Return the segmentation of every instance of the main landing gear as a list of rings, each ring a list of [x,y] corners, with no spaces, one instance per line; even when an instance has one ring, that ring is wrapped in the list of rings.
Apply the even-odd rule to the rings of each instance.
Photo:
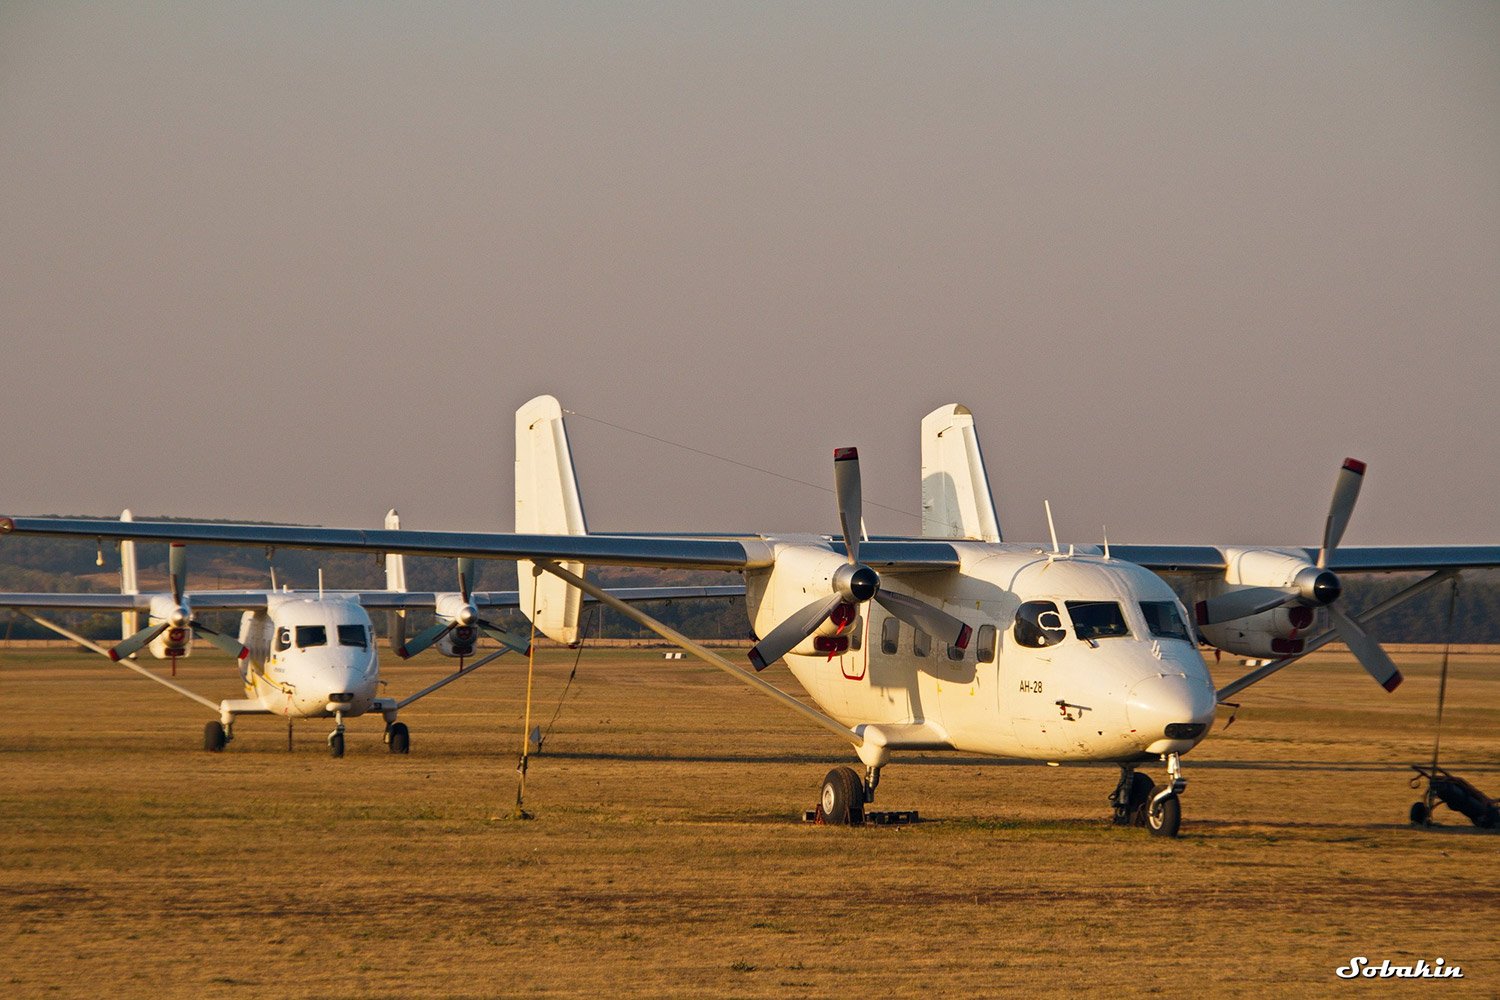
[[[387,725],[385,733],[385,741],[390,752],[394,754],[410,754],[410,739],[408,727],[404,723],[392,722]]]
[[[1168,783],[1164,786],[1157,786],[1145,775],[1135,772],[1133,765],[1121,765],[1121,779],[1109,798],[1113,809],[1113,820],[1116,825],[1146,827],[1154,835],[1173,837],[1178,835],[1181,819],[1180,795],[1187,783],[1182,775],[1179,755],[1174,752],[1164,756],[1168,772]]]
[[[869,810],[865,807],[873,802],[880,777],[880,765],[867,766],[863,778],[851,767],[843,766],[833,769],[825,776],[820,791],[817,807],[804,813],[804,821],[829,825],[896,825],[916,822],[919,818],[916,810],[882,811]]]

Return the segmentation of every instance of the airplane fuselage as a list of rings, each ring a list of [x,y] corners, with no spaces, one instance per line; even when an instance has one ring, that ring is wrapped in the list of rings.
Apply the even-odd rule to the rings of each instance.
[[[240,661],[246,697],[274,714],[289,718],[317,718],[362,715],[376,705],[379,678],[378,661],[369,614],[356,600],[290,593],[271,595],[265,610],[244,612],[238,638],[249,650],[249,656]]]
[[[854,624],[848,651],[831,657],[804,644],[785,657],[792,673],[823,710],[848,726],[896,727],[920,744],[923,730],[931,734],[932,747],[1046,761],[1140,761],[1187,751],[1206,736],[1214,720],[1215,688],[1186,624],[1186,610],[1162,579],[1141,567],[1096,555],[1061,555],[1018,544],[953,542],[962,560],[958,570],[882,576],[882,586],[913,596],[964,620],[975,630],[967,649],[960,650],[920,633],[869,601]],[[776,562],[793,570],[781,581],[776,571],[747,574],[749,611],[760,635],[817,591],[817,573],[808,563],[825,563],[829,576],[845,559],[832,548]]]

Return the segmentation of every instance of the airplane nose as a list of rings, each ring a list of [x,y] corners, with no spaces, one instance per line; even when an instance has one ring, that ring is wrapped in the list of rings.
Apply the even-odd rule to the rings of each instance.
[[[1182,675],[1155,675],[1140,680],[1129,691],[1126,702],[1127,716],[1132,727],[1140,736],[1154,742],[1146,749],[1153,750],[1156,741],[1189,741],[1194,744],[1206,733],[1214,718],[1216,695],[1210,684]]]

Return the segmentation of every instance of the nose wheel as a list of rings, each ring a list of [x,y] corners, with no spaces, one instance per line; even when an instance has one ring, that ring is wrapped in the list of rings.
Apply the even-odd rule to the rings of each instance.
[[[328,737],[329,752],[332,757],[339,758],[344,757],[345,747],[345,730],[342,711],[336,714],[336,728]]]
[[[1180,794],[1185,790],[1186,780],[1182,775],[1180,757],[1176,752],[1164,756],[1168,772],[1168,783],[1161,786],[1155,785],[1150,778],[1137,772],[1130,765],[1122,765],[1120,782],[1110,797],[1115,825],[1146,827],[1153,835],[1171,837],[1178,836],[1181,819]]]

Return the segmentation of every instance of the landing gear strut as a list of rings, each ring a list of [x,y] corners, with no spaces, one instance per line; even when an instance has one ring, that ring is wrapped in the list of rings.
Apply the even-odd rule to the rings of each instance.
[[[345,747],[343,714],[341,711],[336,713],[336,729],[328,736],[328,743],[331,756],[338,758],[344,756]]]
[[[1109,797],[1113,810],[1113,822],[1117,825],[1144,826],[1154,835],[1173,837],[1178,835],[1181,819],[1180,793],[1186,788],[1186,780],[1182,775],[1179,754],[1174,752],[1164,756],[1168,772],[1168,783],[1164,786],[1157,786],[1146,776],[1135,771],[1133,765],[1121,765],[1121,779]]]

